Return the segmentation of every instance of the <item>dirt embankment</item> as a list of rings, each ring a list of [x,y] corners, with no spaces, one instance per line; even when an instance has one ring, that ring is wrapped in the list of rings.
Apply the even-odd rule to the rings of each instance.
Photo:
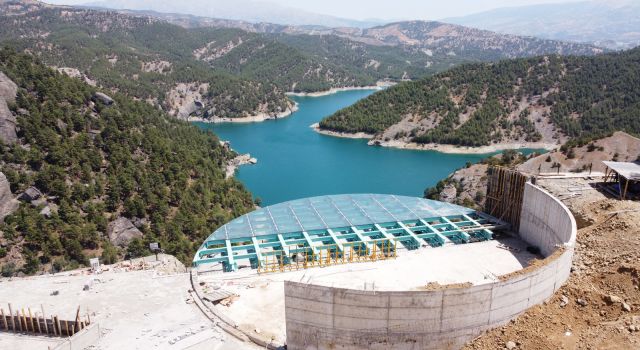
[[[474,204],[480,208],[484,206],[484,196],[486,188],[488,163],[509,167],[514,167],[526,174],[533,175],[555,173],[559,170],[555,166],[560,165],[560,173],[583,172],[588,173],[590,165],[593,172],[604,172],[604,166],[602,161],[612,160],[623,161],[635,161],[640,159],[640,139],[634,137],[623,132],[616,132],[612,136],[601,139],[580,147],[573,148],[571,155],[556,151],[527,159],[519,157],[505,164],[501,160],[502,155],[497,155],[484,161],[485,163],[475,164],[458,170],[453,173],[444,181],[448,184],[439,192],[437,199],[444,201],[472,206]],[[567,192],[560,197],[572,195]]]
[[[489,331],[466,345],[465,349],[574,349],[640,349],[640,238],[640,203],[607,198],[598,191],[586,191],[580,196],[564,200],[570,209],[583,217],[578,234],[572,274],[567,284],[563,287],[545,304],[534,307],[506,326]],[[562,196],[565,188],[578,182],[585,188],[591,185],[587,179],[564,179],[560,180],[543,180],[540,184],[556,196]]]
[[[519,166],[519,170],[530,174],[558,172],[557,165],[560,165],[560,172],[573,172],[582,170],[587,171],[592,164],[592,171],[604,172],[604,166],[601,161],[615,160],[613,161],[635,161],[640,159],[640,139],[623,132],[616,132],[612,136],[600,139],[583,146],[574,148],[565,154],[557,151],[530,160]]]

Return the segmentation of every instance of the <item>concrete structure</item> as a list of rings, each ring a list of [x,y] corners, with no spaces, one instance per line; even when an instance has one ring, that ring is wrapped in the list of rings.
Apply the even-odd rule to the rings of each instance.
[[[93,324],[78,333],[73,336],[68,338],[63,342],[54,348],[52,350],[81,350],[89,348],[95,346],[99,339],[101,335],[99,324]]]
[[[287,346],[291,349],[456,349],[485,330],[504,324],[530,307],[547,300],[569,277],[577,230],[575,220],[569,210],[558,200],[540,188],[526,183],[520,222],[520,237],[530,245],[538,247],[545,257],[542,263],[503,276],[496,282],[478,285],[453,285],[434,290],[418,291],[386,291],[382,290],[366,291],[291,281],[284,281]]]
[[[237,218],[222,226],[207,238],[196,254],[193,261],[194,266],[208,265],[211,270],[221,266],[226,271],[238,271],[241,261],[260,270],[271,270],[271,266],[281,270],[289,268],[297,261],[304,260],[304,265],[315,265],[326,260],[343,261],[361,260],[363,256],[381,256],[370,252],[384,252],[385,257],[394,256],[398,245],[410,250],[426,247],[438,247],[452,243],[457,244],[490,240],[493,235],[492,230],[507,227],[504,222],[483,213],[456,205],[422,198],[376,194],[345,194],[305,198],[282,203],[259,209]]]

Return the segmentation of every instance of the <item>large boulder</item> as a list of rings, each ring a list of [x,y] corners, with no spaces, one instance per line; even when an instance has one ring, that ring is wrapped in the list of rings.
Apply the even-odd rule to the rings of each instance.
[[[19,206],[19,202],[13,195],[11,191],[9,182],[4,174],[0,172],[0,221],[4,220],[5,217],[11,214],[17,210]]]
[[[110,241],[115,245],[123,247],[127,246],[130,241],[134,238],[141,238],[143,235],[141,231],[137,229],[133,223],[125,217],[120,217],[114,221],[110,222],[107,227],[107,235]]]
[[[32,202],[37,200],[42,197],[42,194],[40,190],[39,190],[35,187],[31,186],[20,195],[18,199],[19,199],[26,202]]]
[[[17,93],[17,85],[12,81],[2,72],[0,72],[0,98],[5,100],[6,102],[11,103],[15,102],[15,100]]]
[[[17,88],[16,84],[0,71],[0,140],[6,144],[12,144],[17,142],[16,125],[17,121],[15,117],[8,107],[8,103],[15,102],[17,92]]]
[[[94,95],[94,100],[100,101],[101,102],[106,105],[112,105],[114,102],[114,100],[109,96],[105,94],[100,92],[96,92]]]

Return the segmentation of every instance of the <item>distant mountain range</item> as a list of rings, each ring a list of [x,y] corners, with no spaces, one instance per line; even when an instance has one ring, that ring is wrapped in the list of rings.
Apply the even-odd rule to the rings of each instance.
[[[602,49],[594,45],[504,34],[435,21],[407,21],[385,24],[369,28],[341,27],[336,28],[310,25],[286,25],[270,23],[255,23],[244,21],[142,10],[119,10],[123,13],[155,17],[186,28],[212,27],[217,28],[234,28],[249,32],[268,34],[293,35],[333,36],[372,46],[394,46],[413,51],[418,51],[427,56],[434,58],[425,63],[429,66],[443,60],[436,57],[456,57],[463,61],[481,61],[534,56],[552,53],[578,55],[589,55],[603,53]]]
[[[462,17],[442,19],[446,22],[503,33],[532,36],[557,40],[564,40],[582,42],[588,42],[614,49],[621,49],[634,47],[640,45],[640,1],[628,0],[600,0],[594,1],[538,5],[498,9]]]
[[[296,25],[316,25],[330,27],[351,27],[364,28],[382,24],[382,21],[360,21],[313,13],[267,2],[248,0],[183,0],[179,1],[167,0],[104,0],[85,3],[85,6],[109,8],[114,9],[148,10],[166,13],[176,13],[234,20],[240,20],[255,23],[265,22],[277,24]]]

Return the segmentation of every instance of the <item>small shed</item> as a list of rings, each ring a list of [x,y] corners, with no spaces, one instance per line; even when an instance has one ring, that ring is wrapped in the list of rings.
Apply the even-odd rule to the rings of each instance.
[[[626,199],[630,188],[640,184],[640,162],[623,162],[603,161],[603,163],[606,167],[605,176],[605,183],[616,182],[619,184],[618,191],[621,199]]]

